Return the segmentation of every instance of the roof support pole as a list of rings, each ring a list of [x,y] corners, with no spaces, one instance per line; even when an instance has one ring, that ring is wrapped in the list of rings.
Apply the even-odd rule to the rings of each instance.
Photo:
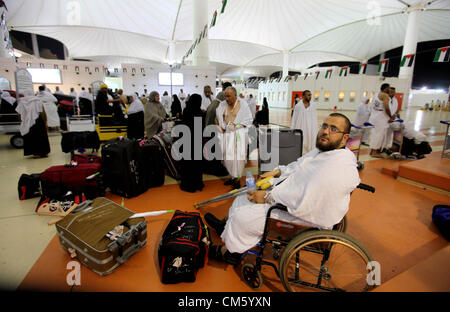
[[[283,67],[282,78],[283,78],[289,75],[289,51],[283,51]]]
[[[37,35],[34,33],[31,34],[32,42],[33,52],[35,57],[38,58],[40,58],[38,42],[37,39]]]
[[[408,9],[408,19],[407,26],[403,48],[402,54],[402,58],[407,55],[412,54],[416,54],[418,39],[418,32],[420,19],[421,7],[412,7]],[[411,67],[405,66],[400,67],[399,78],[404,79],[408,79],[408,84],[407,88],[411,87],[414,69],[415,61],[415,57],[413,63]]]
[[[199,40],[199,36],[204,30],[205,25],[209,25],[208,22],[208,0],[194,0],[193,3],[193,40]],[[208,36],[200,40],[202,41],[198,44],[196,49],[194,49],[193,56],[193,66],[209,66],[209,50],[208,41]]]
[[[8,45],[8,42],[3,40],[4,38],[8,37],[9,39],[9,35],[7,36],[8,30],[6,26],[6,12],[4,16],[3,13],[7,11],[2,7],[0,9],[0,16],[4,17],[5,20],[4,21],[2,17],[2,20],[4,24],[2,25],[0,25],[0,57],[5,57],[3,58],[10,57],[9,54],[9,53],[7,45]]]

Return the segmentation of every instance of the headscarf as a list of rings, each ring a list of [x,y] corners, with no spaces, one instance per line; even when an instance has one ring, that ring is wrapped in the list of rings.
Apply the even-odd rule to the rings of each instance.
[[[166,113],[165,109],[161,103],[156,101],[156,96],[160,94],[156,91],[152,91],[149,96],[149,101],[146,105],[144,110],[144,114],[145,130],[148,138],[150,138],[155,135],[158,131],[162,123],[161,118],[166,118]]]
[[[134,95],[130,95],[133,97],[133,101],[128,108],[127,113],[127,114],[131,114],[135,113],[142,112],[144,111],[144,107],[138,96]]]
[[[21,119],[20,132],[22,136],[28,134],[30,129],[35,123],[43,109],[42,101],[32,93],[34,92],[30,90],[24,91],[24,97],[19,99],[18,104],[16,111],[21,115]]]
[[[186,107],[183,112],[183,120],[187,120],[192,118],[196,116],[202,116],[201,103],[202,105],[202,99],[201,95],[197,94],[192,94],[189,98],[189,99],[186,103]]]
[[[225,100],[225,93],[221,91],[221,92],[218,93],[216,97],[208,107],[206,112],[205,123],[206,126],[215,124],[216,114],[216,110],[220,103]]]
[[[173,94],[172,99],[173,99],[172,101],[171,110],[172,116],[176,116],[177,114],[182,115],[182,112],[181,103],[176,94]]]
[[[156,91],[152,91],[149,96],[149,102],[156,102],[156,97],[157,96],[159,96],[159,93]],[[161,103],[159,102],[157,102],[157,103]]]

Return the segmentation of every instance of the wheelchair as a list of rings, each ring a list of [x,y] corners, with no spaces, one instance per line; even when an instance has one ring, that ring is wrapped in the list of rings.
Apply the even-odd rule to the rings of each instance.
[[[360,242],[345,233],[347,223],[346,216],[330,230],[320,230],[316,228],[304,227],[291,223],[271,218],[272,211],[276,209],[287,211],[286,207],[280,204],[276,204],[270,208],[267,214],[263,236],[257,246],[243,254],[241,260],[250,254],[256,256],[256,263],[245,262],[241,268],[241,274],[247,285],[256,290],[262,287],[263,281],[261,271],[262,265],[267,265],[273,268],[276,274],[280,279],[287,292],[301,291],[308,287],[324,291],[369,291],[372,287],[367,281],[370,265],[373,260],[370,254]],[[272,262],[263,260],[264,251],[268,248],[268,244],[272,248],[274,261],[279,259],[279,268]],[[375,189],[368,185],[360,184],[356,187],[374,193]]]

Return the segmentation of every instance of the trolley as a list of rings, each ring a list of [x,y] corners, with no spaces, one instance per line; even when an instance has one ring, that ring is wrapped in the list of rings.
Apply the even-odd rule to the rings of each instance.
[[[8,103],[6,100],[2,99],[0,101],[0,133],[13,134],[10,140],[10,143],[13,147],[18,149],[23,148],[24,143],[23,138],[20,133],[20,127],[21,121],[20,116],[15,110],[17,106],[17,101],[12,104]],[[5,90],[2,92],[7,92],[12,96],[10,97],[16,98],[16,92],[11,90]],[[21,94],[20,97],[24,97]]]
[[[397,160],[403,160],[401,152],[403,143],[404,129],[403,120],[399,119],[395,119],[390,126],[393,131],[393,140],[391,149],[392,153],[388,156],[392,159]]]
[[[373,126],[373,125],[367,122],[361,127],[359,127],[352,124],[351,126],[352,128],[349,139],[347,141],[346,147],[352,151],[355,155],[357,159],[357,169],[360,170],[364,169],[364,165],[359,159],[360,152],[361,148],[362,139],[364,136],[365,131],[369,131]]]

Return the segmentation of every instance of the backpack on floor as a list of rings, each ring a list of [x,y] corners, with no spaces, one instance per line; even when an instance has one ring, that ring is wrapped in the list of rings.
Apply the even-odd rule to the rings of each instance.
[[[446,239],[450,242],[450,206],[446,205],[437,205],[433,207],[432,220]]]
[[[164,232],[158,250],[158,256],[161,273],[161,279],[164,284],[173,284],[181,282],[195,282],[198,270],[204,266],[208,253],[208,247],[210,243],[208,231],[199,214],[195,212],[184,212],[177,210],[171,220]]]
[[[41,174],[33,174],[29,175],[27,174],[22,174],[20,178],[19,177],[18,188],[19,199],[22,200],[41,196],[40,175]]]

